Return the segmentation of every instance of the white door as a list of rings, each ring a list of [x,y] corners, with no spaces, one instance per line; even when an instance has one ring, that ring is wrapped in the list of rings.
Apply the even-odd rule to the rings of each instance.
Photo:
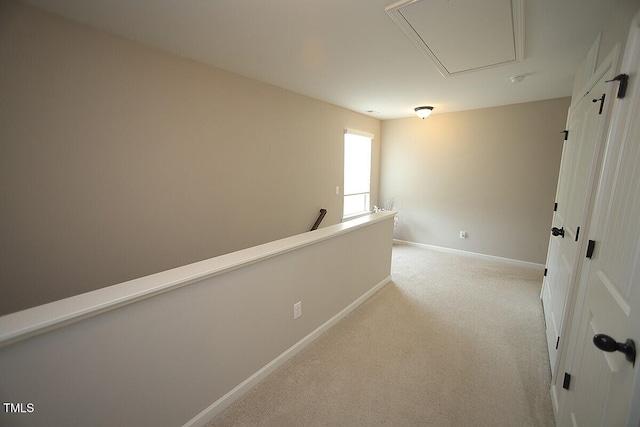
[[[558,350],[561,323],[569,284],[572,276],[571,267],[562,261],[560,244],[564,239],[555,237],[550,238],[542,295],[543,307],[546,325],[546,335],[552,373],[554,375]],[[564,224],[565,213],[567,206],[567,196],[576,155],[576,141],[580,140],[582,118],[585,114],[581,111],[585,104],[581,102],[574,108],[569,111],[567,126],[571,139],[566,139],[563,149],[556,198],[556,207],[553,218],[553,226],[559,228],[558,224]]]
[[[633,364],[622,351],[605,352],[594,346],[594,335],[605,334],[623,344],[629,339],[640,345],[640,78],[640,13],[634,21],[623,60],[621,72],[630,76],[626,97],[615,101],[610,134],[606,144],[602,172],[594,206],[592,225],[587,239],[595,241],[592,257],[585,261],[574,321],[575,327],[568,352],[568,372],[571,376],[564,407],[558,417],[561,426],[639,426],[640,422],[640,404],[639,359]]]
[[[612,60],[600,68],[595,75],[600,77],[586,94],[569,112],[568,125],[568,137],[564,144],[556,200],[556,209],[554,213],[552,233],[547,259],[547,271],[543,285],[542,298],[547,331],[547,340],[552,372],[555,378],[558,352],[569,299],[578,269],[578,253],[582,245],[584,229],[588,219],[590,196],[594,192],[607,115],[609,110],[607,97],[611,96],[611,86],[604,81],[612,78]]]

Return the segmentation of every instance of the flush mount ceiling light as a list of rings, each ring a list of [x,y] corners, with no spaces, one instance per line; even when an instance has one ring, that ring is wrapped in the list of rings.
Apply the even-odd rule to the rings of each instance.
[[[513,83],[518,83],[522,82],[525,78],[525,76],[523,75],[518,75],[510,78],[510,81]]]
[[[416,114],[419,118],[423,119],[431,115],[433,108],[432,106],[422,106],[420,107],[416,107],[414,110]]]

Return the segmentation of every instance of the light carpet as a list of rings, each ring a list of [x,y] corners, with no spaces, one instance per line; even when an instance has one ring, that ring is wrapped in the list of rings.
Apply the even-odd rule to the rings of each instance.
[[[210,421],[209,426],[516,426],[554,426],[553,415],[549,394],[550,376],[540,295],[542,276],[540,269],[494,260],[397,244],[393,248],[392,281],[353,312]]]

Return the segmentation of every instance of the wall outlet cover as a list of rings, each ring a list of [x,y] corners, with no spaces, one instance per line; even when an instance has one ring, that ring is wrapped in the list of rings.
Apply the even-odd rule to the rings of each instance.
[[[298,318],[302,315],[302,310],[301,301],[298,302],[293,305],[293,316],[294,320]]]

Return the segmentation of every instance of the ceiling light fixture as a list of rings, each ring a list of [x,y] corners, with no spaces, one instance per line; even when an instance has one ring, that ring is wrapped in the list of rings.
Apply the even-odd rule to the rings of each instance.
[[[511,82],[514,83],[518,83],[522,82],[525,78],[525,76],[523,75],[518,75],[510,78]]]
[[[416,107],[414,110],[416,114],[419,118],[423,119],[431,115],[433,108],[432,106],[422,106],[420,107]]]

